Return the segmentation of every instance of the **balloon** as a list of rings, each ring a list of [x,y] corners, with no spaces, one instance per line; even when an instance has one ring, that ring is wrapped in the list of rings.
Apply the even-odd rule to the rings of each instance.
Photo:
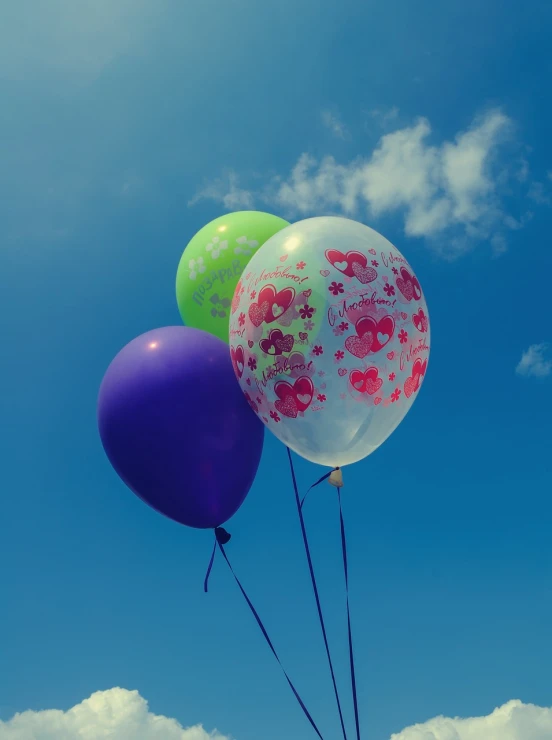
[[[201,229],[188,244],[180,260],[176,280],[176,297],[182,319],[185,324],[208,332],[227,342],[230,307],[237,283],[252,254],[269,238],[288,225],[287,221],[267,213],[252,211],[241,211],[222,216],[212,221]]]
[[[179,326],[149,331],[127,344],[112,361],[102,381],[98,402],[98,423],[102,444],[114,469],[131,490],[154,509],[179,523],[195,528],[215,528],[228,520],[242,504],[254,480],[263,448],[264,428],[249,407],[235,379],[227,345],[220,340],[200,330]]]
[[[255,398],[254,409],[271,431],[292,450],[312,462],[334,467],[353,463],[372,453],[388,438],[412,406],[426,373],[430,346],[428,308],[419,282],[408,262],[388,240],[365,225],[344,218],[320,217],[294,223],[271,238],[253,257],[237,289],[230,322],[230,343],[235,373],[243,390]]]

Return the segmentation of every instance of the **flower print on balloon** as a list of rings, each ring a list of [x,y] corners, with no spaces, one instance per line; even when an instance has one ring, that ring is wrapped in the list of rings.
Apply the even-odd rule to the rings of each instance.
[[[257,250],[273,235],[288,226],[288,222],[274,215],[255,211],[240,211],[219,216],[199,230],[188,243],[181,257],[176,276],[176,297],[180,314],[185,325],[206,331],[227,342],[229,337],[229,320],[231,313],[237,310],[239,299],[236,289],[241,280],[243,286],[243,274],[252,254]]]
[[[342,218],[324,217],[303,220],[274,235],[251,257],[245,277],[233,300],[237,307],[229,319],[232,342],[257,355],[255,368],[249,367],[245,356],[241,378],[234,365],[239,383],[256,404],[257,395],[267,407],[260,416],[271,431],[297,453],[314,462],[330,466],[342,466],[362,459],[379,447],[396,428],[416,398],[426,373],[430,344],[429,316],[419,281],[401,253],[383,237],[365,225]]]

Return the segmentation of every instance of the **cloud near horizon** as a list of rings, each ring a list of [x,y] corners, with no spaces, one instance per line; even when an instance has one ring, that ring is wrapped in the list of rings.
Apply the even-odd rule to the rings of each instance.
[[[338,214],[349,217],[377,219],[389,215],[400,214],[406,236],[424,238],[445,257],[454,257],[482,241],[489,242],[496,254],[506,250],[508,232],[522,228],[523,221],[508,214],[505,203],[510,183],[519,183],[520,160],[509,169],[500,155],[505,146],[513,141],[514,123],[502,111],[495,109],[475,118],[468,129],[457,134],[454,139],[437,145],[430,143],[432,131],[429,120],[421,118],[412,125],[382,135],[370,156],[357,158],[343,165],[330,155],[317,159],[306,152],[301,154],[288,177],[274,177],[257,192],[241,186],[235,171],[207,185],[190,201],[190,206],[205,198],[222,203],[227,209],[239,205],[252,208],[256,202],[280,208],[288,218]]]
[[[58,710],[27,711],[17,714],[6,722],[0,721],[0,740],[103,740],[109,738],[109,740],[231,740],[229,736],[223,735],[216,731],[208,732],[201,725],[185,728],[176,720],[150,712],[147,701],[137,692],[117,687],[106,691],[95,692],[87,699],[66,711]]]
[[[200,725],[184,728],[177,720],[152,713],[149,709],[147,701],[136,692],[116,687],[106,691],[98,691],[79,704],[66,711],[57,710],[29,711],[19,713],[6,722],[0,721],[0,740],[120,740],[231,740],[231,736],[223,735],[216,731],[208,732]],[[424,723],[411,726],[391,736],[390,740],[549,740],[552,736],[552,707],[545,708],[513,700],[496,709],[487,716],[468,718],[450,718],[439,716]]]

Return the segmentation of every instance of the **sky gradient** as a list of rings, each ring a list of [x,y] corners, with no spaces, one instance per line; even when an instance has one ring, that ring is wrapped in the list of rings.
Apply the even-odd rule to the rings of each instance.
[[[340,213],[380,230],[406,256],[422,282],[432,320],[432,353],[421,395],[400,427],[374,455],[345,471],[344,506],[349,538],[351,591],[363,738],[421,740],[413,725],[429,722],[427,740],[450,740],[437,716],[488,717],[472,727],[455,723],[459,740],[545,740],[552,737],[550,666],[552,662],[551,426],[552,402],[552,316],[550,311],[552,162],[550,95],[552,6],[547,0],[337,2],[235,0],[71,2],[29,0],[28,4],[0,3],[0,287],[3,343],[0,447],[4,470],[0,534],[0,740],[77,740],[79,724],[96,716],[98,739],[114,728],[116,740],[158,738],[150,713],[169,717],[162,738],[206,740],[195,724],[239,740],[302,740],[313,736],[226,569],[217,561],[207,596],[201,588],[213,541],[208,533],[184,529],[147,508],[123,486],[105,459],[96,428],[96,395],[104,372],[117,351],[145,330],[180,323],[173,289],[178,261],[189,238],[210,219],[239,208],[261,208],[288,219]],[[243,507],[229,523],[229,555],[326,738],[340,736],[282,444],[268,436],[258,477]],[[321,485],[311,497],[305,514],[343,696],[348,695],[344,599],[334,490]],[[303,489],[321,475],[320,468],[298,460],[297,471]],[[32,713],[18,729],[12,716],[27,709]],[[80,707],[68,716],[36,713]]]

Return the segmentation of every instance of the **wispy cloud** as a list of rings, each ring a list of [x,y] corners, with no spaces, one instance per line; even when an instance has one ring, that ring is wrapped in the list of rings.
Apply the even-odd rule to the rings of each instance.
[[[399,108],[395,106],[388,108],[375,108],[369,111],[368,115],[370,119],[376,121],[381,128],[387,129],[393,126],[397,121],[399,114]]]
[[[188,206],[192,206],[203,200],[212,200],[222,203],[225,209],[232,211],[242,208],[253,208],[255,198],[253,193],[245,189],[239,188],[239,176],[234,172],[230,171],[220,178],[208,184],[202,189],[188,202]]]
[[[344,140],[349,139],[349,131],[337,114],[327,110],[322,112],[322,119],[323,123],[331,132],[335,137]]]
[[[552,356],[548,359],[550,352],[550,345],[545,342],[537,344],[531,345],[527,350],[523,352],[521,359],[516,367],[516,373],[523,376],[530,377],[545,377],[552,374]]]
[[[370,155],[342,164],[332,156],[316,158],[307,153],[301,154],[289,175],[271,178],[260,192],[238,189],[236,174],[230,182],[234,189],[225,190],[221,181],[204,188],[191,202],[208,197],[228,205],[238,195],[250,204],[258,200],[280,210],[289,218],[340,213],[349,217],[376,220],[391,213],[402,217],[406,236],[426,238],[445,257],[454,257],[470,248],[479,241],[491,243],[495,254],[506,250],[508,232],[521,228],[523,223],[507,213],[502,192],[510,178],[519,181],[519,164],[516,172],[509,172],[500,150],[512,137],[514,128],[512,120],[499,110],[492,110],[474,120],[468,129],[457,134],[454,139],[437,145],[430,142],[432,132],[430,122],[423,117],[412,125],[383,135]]]

